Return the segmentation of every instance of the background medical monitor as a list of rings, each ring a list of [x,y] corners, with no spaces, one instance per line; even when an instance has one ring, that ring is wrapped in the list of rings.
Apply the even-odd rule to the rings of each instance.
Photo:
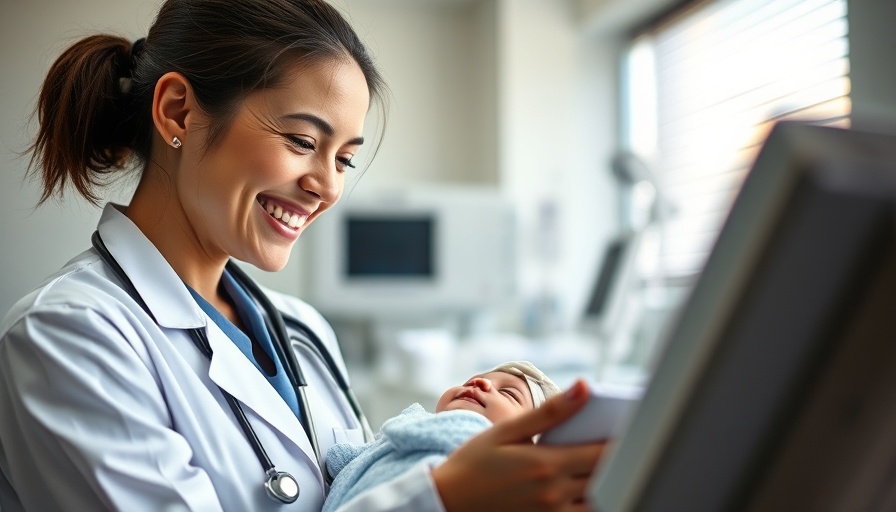
[[[603,255],[602,261],[587,302],[585,312],[585,316],[600,316],[605,314],[609,307],[612,293],[621,280],[625,261],[629,256],[634,235],[627,234],[615,237],[608,243]]]
[[[414,216],[399,218],[347,215],[345,219],[346,275],[348,279],[361,279],[387,276],[394,277],[434,278],[436,274],[435,265],[435,240],[436,220],[433,215]]]
[[[775,126],[744,184],[701,275],[666,341],[644,398],[623,435],[597,472],[589,490],[589,506],[598,511],[661,511],[896,510],[896,264],[896,136],[786,123]]]
[[[433,187],[410,186],[393,189],[355,190],[314,223],[310,231],[311,264],[309,301],[330,318],[417,318],[433,314],[467,314],[506,304],[516,296],[516,229],[512,206],[495,187],[438,185]]]

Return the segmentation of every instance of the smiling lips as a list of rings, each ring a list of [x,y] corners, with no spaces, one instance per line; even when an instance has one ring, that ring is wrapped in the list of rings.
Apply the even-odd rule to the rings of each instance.
[[[289,211],[285,209],[279,204],[275,204],[271,201],[259,196],[258,202],[266,211],[269,215],[291,229],[296,230],[303,226],[308,216],[304,214]]]

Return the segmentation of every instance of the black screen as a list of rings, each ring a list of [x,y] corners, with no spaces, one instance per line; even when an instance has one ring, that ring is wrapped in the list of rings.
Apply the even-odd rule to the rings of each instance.
[[[348,217],[346,226],[347,270],[348,277],[434,277],[434,220],[430,217],[400,218],[356,218]]]
[[[603,261],[586,308],[586,314],[590,316],[598,316],[604,313],[614,284],[618,281],[623,264],[623,260],[626,252],[629,237],[620,237],[610,242],[605,252]]]

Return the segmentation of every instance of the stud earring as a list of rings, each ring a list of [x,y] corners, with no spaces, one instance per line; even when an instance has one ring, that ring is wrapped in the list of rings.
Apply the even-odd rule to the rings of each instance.
[[[182,145],[180,139],[176,136],[175,135],[172,139],[171,144],[175,149],[179,149]]]

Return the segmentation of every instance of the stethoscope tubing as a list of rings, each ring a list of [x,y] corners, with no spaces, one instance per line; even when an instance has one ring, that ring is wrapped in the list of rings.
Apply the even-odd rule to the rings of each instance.
[[[285,324],[289,324],[295,331],[301,332],[310,343],[303,343],[308,348],[314,352],[326,365],[347,401],[354,414],[359,421],[361,425],[365,442],[373,441],[374,435],[368,421],[361,408],[357,398],[344,375],[339,369],[335,361],[318,336],[302,322],[289,315],[281,314]],[[302,344],[303,340],[298,337],[289,338]]]
[[[247,291],[260,307],[269,321],[273,326],[273,334],[277,341],[273,344],[279,358],[288,367],[286,373],[296,391],[299,405],[301,423],[312,445],[312,448],[320,464],[321,460],[321,451],[305,389],[307,382],[296,357],[289,343],[290,338],[281,314],[254,281],[247,276],[233,261],[228,261],[226,268],[231,274]],[[329,371],[333,372],[335,368],[331,366]],[[341,380],[341,374],[337,380]]]
[[[274,465],[262,445],[238,401],[230,394],[219,388],[235,416],[265,472],[274,469]],[[113,271],[122,282],[128,293],[155,322],[157,321],[133,283],[109,251],[98,231],[94,231],[91,240],[94,247],[105,262],[112,267]],[[203,329],[189,329],[188,333],[199,351],[210,360],[213,352]]]
[[[247,291],[259,307],[269,325],[273,326],[273,337],[277,339],[273,345],[277,355],[286,367],[287,376],[296,391],[300,410],[300,421],[309,439],[318,462],[322,464],[320,447],[305,389],[307,382],[290,344],[292,340],[298,341],[311,349],[324,363],[345,397],[363,430],[365,441],[372,440],[372,432],[359,404],[346,379],[316,333],[299,320],[282,314],[266,296],[257,284],[232,261],[227,263],[227,270]],[[219,387],[268,478],[264,485],[270,497],[285,503],[294,502],[298,496],[297,484],[295,494],[281,493],[281,479],[287,479],[296,485],[295,478],[287,473],[278,472],[237,399]],[[91,239],[94,249],[120,280],[128,293],[149,316],[154,322],[158,323],[133,283],[106,246],[99,232],[95,230]],[[210,359],[213,353],[205,331],[201,328],[187,330],[198,350]],[[287,320],[297,332],[301,332],[305,340],[297,336],[289,337],[286,324]],[[330,480],[328,472],[323,471],[326,481]]]

